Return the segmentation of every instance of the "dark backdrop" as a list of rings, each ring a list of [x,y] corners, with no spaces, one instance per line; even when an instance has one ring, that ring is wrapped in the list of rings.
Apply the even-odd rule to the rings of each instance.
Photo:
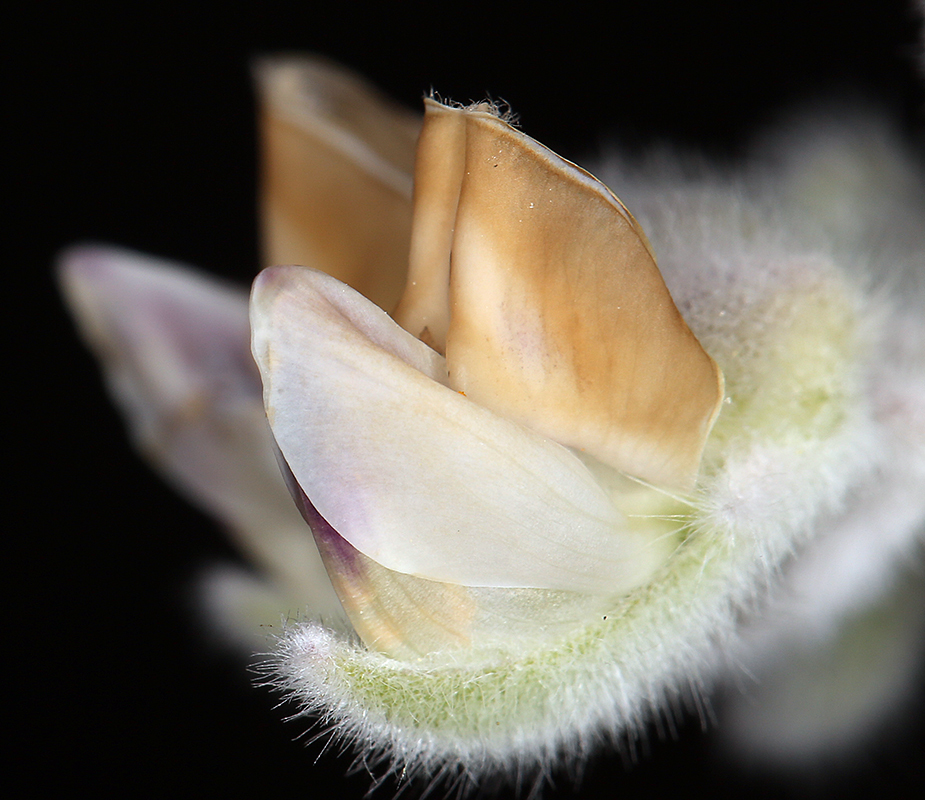
[[[33,787],[112,788],[117,796],[363,797],[368,780],[342,777],[352,760],[294,740],[306,726],[279,721],[287,713],[232,660],[209,646],[186,596],[191,577],[201,565],[235,556],[210,521],[183,503],[134,456],[102,389],[93,361],[78,342],[56,296],[49,266],[57,249],[75,240],[105,240],[195,264],[246,281],[257,267],[253,112],[247,61],[253,54],[298,49],[320,52],[351,65],[411,106],[431,87],[456,100],[502,97],[520,114],[525,131],[576,161],[611,139],[634,151],[668,138],[730,160],[741,151],[751,132],[794,104],[837,93],[876,98],[911,132],[922,132],[922,93],[912,67],[916,26],[905,1],[794,0],[766,5],[735,2],[613,2],[617,23],[602,18],[600,4],[572,3],[544,12],[538,3],[481,4],[305,2],[295,5],[126,4],[120,8],[84,2],[52,13],[40,4],[4,31],[4,93],[12,177],[6,184],[8,307],[7,426],[13,431],[7,531],[12,597],[5,622],[15,698],[7,727],[13,750]],[[694,720],[673,740],[651,742],[651,755],[630,770],[614,755],[594,761],[576,797],[781,796],[785,786],[760,774],[737,771],[708,758],[710,743]],[[915,719],[900,735],[866,751],[837,784],[811,784],[807,791],[822,795],[852,791],[892,796],[906,781],[922,781],[923,724]],[[572,796],[565,780],[550,797]]]

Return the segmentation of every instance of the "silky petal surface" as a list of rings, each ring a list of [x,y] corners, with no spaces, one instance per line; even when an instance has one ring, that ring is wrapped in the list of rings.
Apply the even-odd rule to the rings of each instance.
[[[136,443],[158,469],[187,496],[228,525],[241,549],[272,576],[286,601],[267,621],[277,623],[281,612],[301,613],[305,609],[331,619],[343,616],[309,531],[294,506],[278,470],[273,440],[263,410],[259,376],[249,351],[247,296],[243,290],[183,266],[115,248],[86,246],[71,249],[60,257],[60,275],[64,293],[87,341],[103,362],[109,386],[128,421]]]
[[[336,591],[356,632],[369,648],[398,659],[411,660],[434,654],[451,654],[457,663],[525,652],[561,640],[585,624],[606,615],[614,603],[614,596],[529,588],[477,587],[432,580],[390,570],[352,547],[321,516],[287,470],[291,491],[306,521],[310,525]]]
[[[443,331],[450,383],[468,397],[559,442],[584,451],[615,468],[660,485],[690,490],[696,480],[703,448],[723,396],[722,377],[677,310],[661,276],[646,237],[622,203],[595,178],[518,131],[488,110],[448,107],[429,100],[418,152],[413,242],[423,247],[413,251],[409,281],[396,318],[413,334],[432,339],[442,350]]]
[[[393,310],[401,294],[406,277],[411,221],[412,174],[420,117],[391,102],[354,73],[318,59],[292,57],[260,60],[254,70],[261,102],[260,130],[262,143],[261,200],[265,264],[305,264],[324,270],[357,289],[383,308]]]
[[[253,349],[263,380],[267,412],[276,440],[298,484],[324,519],[353,547],[389,569],[429,579],[475,586],[529,587],[613,594],[641,584],[665,558],[664,545],[634,531],[581,461],[567,449],[481,407],[445,386],[445,360],[352,290],[320,272],[304,268],[282,267],[265,270],[256,280],[252,298]]]

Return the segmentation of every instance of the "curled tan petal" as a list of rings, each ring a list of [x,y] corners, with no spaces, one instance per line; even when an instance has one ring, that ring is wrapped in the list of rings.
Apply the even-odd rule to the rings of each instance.
[[[443,280],[449,260],[448,297],[431,287],[428,301],[413,298],[418,306],[445,304],[450,321],[445,348],[451,385],[474,401],[625,472],[660,485],[689,489],[696,479],[703,448],[723,396],[722,374],[685,324],[664,283],[645,235],[620,201],[600,181],[482,109],[449,108],[429,100],[418,160],[426,165],[451,164],[454,171],[443,183],[430,179],[441,215],[431,215],[426,224],[445,226],[426,235],[436,244],[452,237],[450,259],[434,244],[431,264],[413,264],[412,275],[430,270],[434,285]],[[428,153],[427,148],[460,147],[466,148],[458,198],[454,204],[447,188],[455,184],[459,156]],[[415,238],[419,237],[419,206],[415,204]],[[429,136],[438,127],[453,134]],[[430,287],[426,278],[417,278],[418,286]]]
[[[449,304],[450,261],[460,190],[465,175],[466,159],[466,117],[452,109],[428,99],[425,103],[427,111],[419,139],[414,176],[414,210],[407,286],[394,315],[396,321],[411,333],[441,353],[445,352],[450,313]]]
[[[318,59],[292,57],[262,60],[256,64],[255,75],[261,103],[260,127],[262,148],[261,209],[265,264],[302,264],[325,270],[389,311],[396,306],[406,279],[411,219],[412,177],[416,142],[421,118],[392,103],[353,73]]]

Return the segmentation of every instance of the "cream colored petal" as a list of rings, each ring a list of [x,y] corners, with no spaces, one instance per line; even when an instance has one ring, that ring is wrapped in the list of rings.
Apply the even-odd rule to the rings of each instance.
[[[260,128],[262,143],[261,209],[265,264],[306,264],[323,270],[349,284],[388,311],[398,303],[406,279],[411,220],[412,171],[420,118],[387,100],[355,74],[318,59],[291,57],[261,60],[256,66],[255,74],[261,102]]]
[[[451,311],[446,353],[451,385],[474,400],[561,443],[580,449],[615,468],[660,485],[690,489],[697,476],[702,450],[723,396],[721,373],[683,321],[668,292],[644,234],[619,200],[599,181],[486,111],[451,108],[428,101],[418,162],[449,170],[443,182],[429,177],[434,204],[442,211],[419,223],[425,198],[416,199],[415,241],[422,225],[433,226],[426,238],[441,243],[451,236],[451,257],[434,245],[429,264],[412,262],[412,277],[430,293],[424,301],[409,287],[399,309],[441,305]],[[445,155],[441,150],[460,147],[465,146],[464,176],[457,182],[459,153]],[[455,206],[448,187],[460,185],[455,217],[446,212]],[[398,316],[403,325],[417,335],[418,320]],[[449,260],[449,299],[443,288]]]
[[[127,419],[136,444],[165,476],[189,498],[228,525],[240,549],[273,578],[286,606],[278,610],[337,618],[342,614],[307,526],[293,506],[277,465],[273,441],[263,410],[259,376],[249,351],[249,328],[246,292],[185,267],[113,248],[86,246],[69,250],[60,257],[61,286],[86,340],[102,361],[109,387]]]
[[[550,645],[591,621],[597,621],[612,608],[615,601],[611,596],[563,591],[468,586],[426,579],[388,569],[354,548],[325,521],[296,484],[294,493],[306,519],[311,526],[339,597],[356,631],[368,647],[396,658],[410,660],[432,653],[453,653],[460,664],[467,658],[483,659],[489,654],[509,654]]]
[[[265,403],[276,440],[301,489],[322,516],[352,546],[388,569],[433,580],[476,586],[533,587],[613,594],[641,584],[664,559],[666,545],[636,531],[572,452],[481,407],[438,382],[445,375],[444,360],[358,294],[323,273],[304,268],[282,267],[266,270],[257,278],[252,299],[253,347],[264,382]]]

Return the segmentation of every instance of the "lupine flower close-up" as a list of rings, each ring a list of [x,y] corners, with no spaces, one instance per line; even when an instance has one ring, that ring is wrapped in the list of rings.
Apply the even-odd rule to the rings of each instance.
[[[657,796],[663,793],[850,796],[878,785],[887,795],[921,778],[925,613],[925,39],[915,4],[847,11],[818,53],[815,38],[831,10],[821,2],[799,35],[777,40],[774,13],[735,34],[781,59],[778,73],[704,23],[687,32],[677,8],[661,63],[643,45],[662,41],[652,13],[630,14],[613,43],[596,31],[553,52],[553,31],[513,40],[504,58],[415,38],[447,26],[402,12],[397,63],[367,9],[303,33],[257,14],[216,31],[203,55],[172,67],[152,54],[196,52],[182,11],[165,37],[135,28],[125,81],[118,76],[119,38],[79,52],[58,27],[77,66],[69,79],[45,65],[62,120],[40,126],[53,167],[40,219],[49,219],[45,292],[59,294],[54,348],[71,348],[52,418],[70,478],[52,491],[60,521],[49,548],[62,580],[41,585],[68,618],[59,653],[42,661],[73,735],[75,782],[99,781],[98,765],[119,761],[135,781],[237,789],[383,795]],[[473,21],[471,48],[501,48],[498,19]],[[521,84],[521,65],[545,53],[552,60]],[[39,364],[55,351],[39,342],[31,359]],[[225,63],[235,79],[211,77]]]

